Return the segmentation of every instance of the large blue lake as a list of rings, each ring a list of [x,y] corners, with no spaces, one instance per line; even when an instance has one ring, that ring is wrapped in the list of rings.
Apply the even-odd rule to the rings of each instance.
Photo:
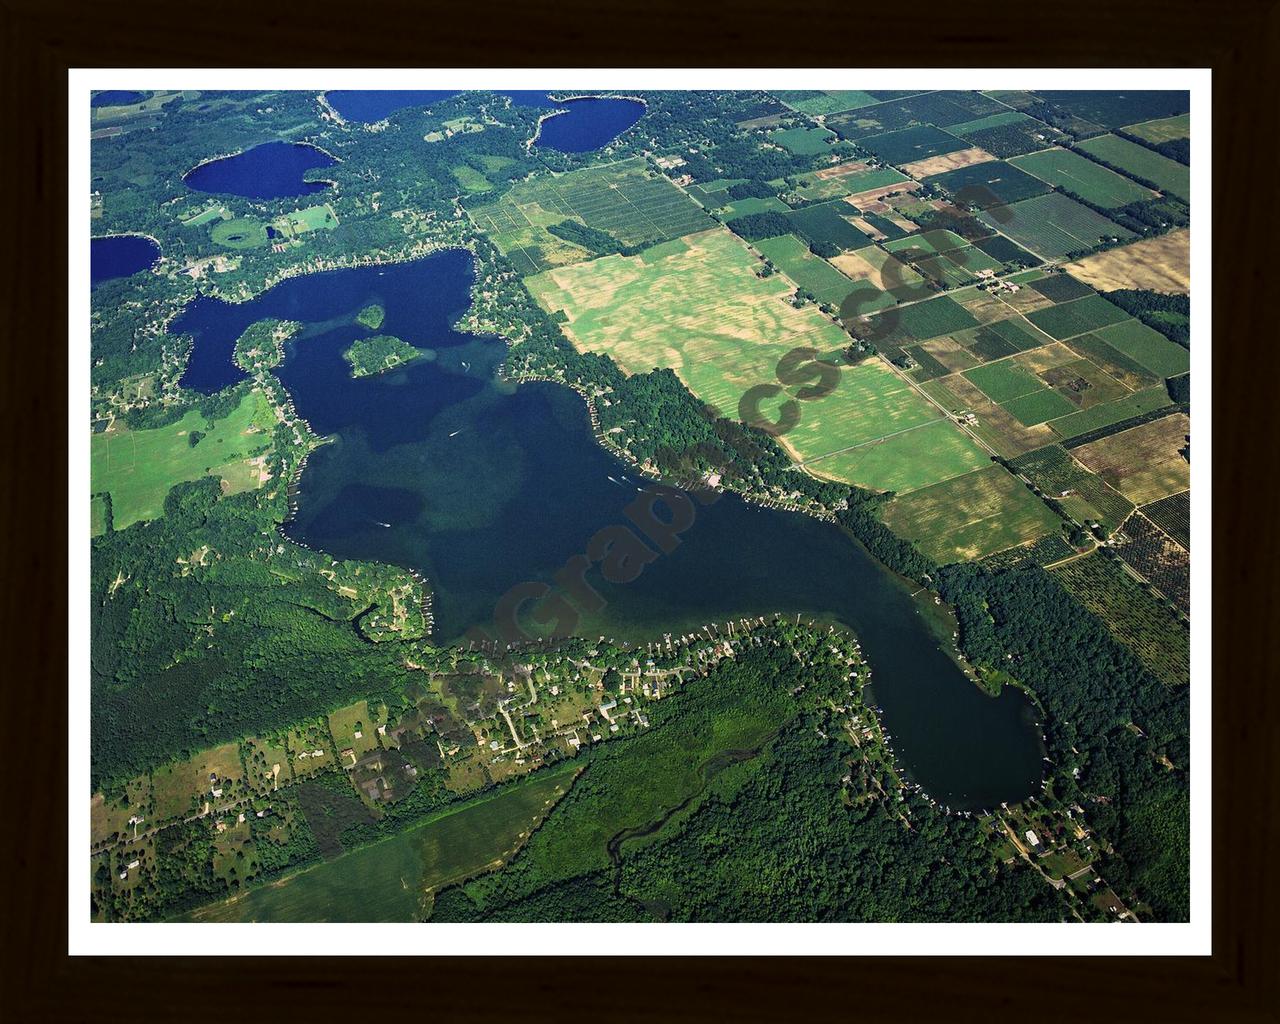
[[[495,605],[511,586],[528,581],[547,581],[603,527],[627,522],[623,509],[635,499],[641,482],[595,442],[581,398],[552,384],[503,385],[493,375],[506,350],[500,341],[457,332],[450,326],[468,304],[472,268],[470,255],[455,251],[396,266],[350,269],[287,280],[250,303],[231,304],[203,297],[191,304],[171,330],[194,334],[196,346],[183,384],[210,393],[244,376],[230,361],[236,338],[254,321],[267,317],[302,321],[306,328],[288,344],[278,376],[316,432],[336,439],[313,454],[299,484],[297,516],[286,528],[290,536],[340,558],[373,559],[416,569],[433,583],[437,637],[446,641],[494,620]],[[579,633],[641,639],[743,614],[803,613],[842,621],[857,631],[872,669],[875,694],[904,766],[932,795],[955,808],[987,807],[1034,793],[1041,779],[1042,747],[1027,700],[1011,687],[996,699],[982,694],[953,663],[908,588],[838,527],[799,515],[761,509],[728,495],[701,509],[672,554],[660,556],[629,584],[607,583],[594,568],[586,577],[606,600],[605,608],[581,619]],[[381,328],[437,355],[380,376],[353,380],[342,354],[354,339],[371,333],[353,318],[370,301],[385,306]]]
[[[589,152],[601,148],[636,123],[645,112],[645,104],[635,100],[606,97],[587,97],[555,102],[545,90],[505,91],[500,92],[517,105],[563,111],[543,122],[535,144],[564,152]],[[326,93],[327,102],[346,120],[364,123],[375,123],[406,107],[423,106],[457,95],[461,91],[391,90],[339,90]]]
[[[139,235],[118,235],[91,239],[91,286],[112,279],[130,276],[153,266],[162,253],[159,245],[147,237]]]
[[[331,166],[337,162],[332,157],[315,147],[303,144],[274,141],[259,145],[234,155],[206,162],[188,172],[183,180],[188,187],[202,192],[227,194],[256,199],[269,199],[300,196],[325,191],[331,187],[325,182],[304,180],[309,169]]]

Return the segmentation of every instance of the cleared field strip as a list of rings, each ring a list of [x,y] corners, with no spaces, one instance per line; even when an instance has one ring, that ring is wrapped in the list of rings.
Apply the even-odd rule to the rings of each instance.
[[[132,430],[118,426],[90,437],[91,490],[95,493],[106,491],[111,494],[114,528],[119,530],[135,522],[157,518],[163,514],[165,498],[174,484],[210,476],[220,478],[224,494],[257,488],[267,478],[262,456],[270,446],[270,436],[276,422],[273,409],[259,391],[250,391],[227,416],[209,423],[198,410],[191,410],[175,423],[155,428]],[[203,435],[194,446],[190,439],[198,433]]]

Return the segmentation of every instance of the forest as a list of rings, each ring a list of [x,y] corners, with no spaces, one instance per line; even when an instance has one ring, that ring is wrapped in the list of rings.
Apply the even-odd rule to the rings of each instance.
[[[829,921],[1062,920],[1067,912],[1054,891],[1026,867],[999,864],[976,821],[944,815],[915,796],[891,809],[884,801],[847,802],[840,783],[855,749],[832,733],[821,701],[839,697],[843,677],[836,665],[802,665],[786,647],[748,647],[741,656],[657,706],[653,731],[594,750],[584,774],[519,855],[503,870],[438,895],[433,921],[767,921]],[[736,737],[763,736],[756,747],[716,761],[705,739],[734,727]],[[688,763],[691,750],[706,758],[701,778],[672,783],[665,763]],[[806,689],[803,702],[786,697],[796,685]]]

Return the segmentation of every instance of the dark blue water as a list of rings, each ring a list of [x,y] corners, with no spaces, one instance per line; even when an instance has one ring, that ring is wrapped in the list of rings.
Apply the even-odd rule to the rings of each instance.
[[[566,152],[587,152],[599,149],[636,123],[645,111],[645,105],[639,101],[607,98],[585,98],[558,102],[551,99],[547,90],[506,90],[499,93],[509,97],[516,105],[566,111],[544,122],[536,144]],[[367,90],[339,90],[325,94],[329,102],[347,121],[374,123],[405,107],[424,106],[457,95],[461,91]]]
[[[91,107],[116,106],[137,104],[146,99],[147,94],[142,92],[121,90],[106,90],[94,94],[91,100]]]
[[[188,187],[202,192],[225,194],[257,199],[271,199],[306,195],[325,191],[330,187],[327,183],[304,181],[305,172],[313,168],[332,166],[336,161],[326,153],[309,145],[275,141],[256,146],[238,154],[205,163],[188,172],[183,180]]]
[[[297,517],[286,527],[290,536],[341,558],[379,560],[420,570],[433,584],[437,638],[450,641],[476,625],[493,625],[496,604],[514,585],[548,580],[603,527],[628,524],[624,511],[639,493],[639,481],[595,442],[581,398],[552,384],[500,385],[492,375],[506,351],[501,342],[457,332],[449,325],[467,306],[472,273],[469,255],[451,251],[404,265],[339,271],[288,280],[248,304],[197,299],[172,329],[194,333],[197,343],[185,384],[207,391],[228,381],[229,352],[243,329],[259,318],[295,319],[310,325],[289,343],[277,374],[316,433],[337,438],[314,453],[299,484]],[[581,617],[576,632],[642,638],[736,615],[799,612],[832,617],[857,630],[872,668],[876,694],[904,765],[931,793],[954,807],[989,806],[1031,794],[1040,780],[1041,748],[1026,700],[1014,689],[989,699],[967,680],[942,649],[905,587],[839,528],[799,515],[760,509],[727,495],[698,511],[673,553],[660,555],[628,584],[605,582],[594,567],[586,577],[607,604]],[[353,379],[342,354],[354,339],[370,333],[353,319],[371,301],[387,310],[378,333],[394,334],[437,355],[379,376]]]
[[[566,101],[555,105],[566,110],[543,121],[535,145],[570,153],[589,152],[601,148],[635,124],[645,112],[645,104],[635,100],[611,98],[585,98]]]
[[[121,235],[91,239],[91,286],[112,279],[130,276],[153,266],[162,253],[160,247],[149,238],[138,235]]]

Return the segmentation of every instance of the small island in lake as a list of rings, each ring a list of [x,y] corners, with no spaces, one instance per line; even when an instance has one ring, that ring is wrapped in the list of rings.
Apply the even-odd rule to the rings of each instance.
[[[362,308],[355,320],[362,325],[374,330],[380,329],[385,317],[385,308],[377,303],[372,303]]]
[[[353,378],[373,376],[396,368],[413,360],[428,356],[434,357],[434,353],[427,350],[421,350],[393,335],[377,335],[355,341],[344,353],[344,357],[351,365]]]

